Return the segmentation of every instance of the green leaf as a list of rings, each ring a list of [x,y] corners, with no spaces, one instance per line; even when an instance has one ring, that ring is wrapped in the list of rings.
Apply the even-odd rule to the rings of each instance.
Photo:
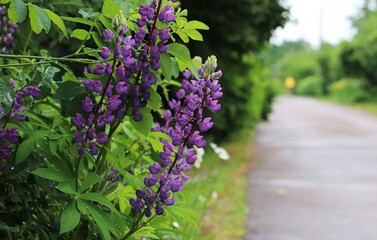
[[[152,146],[153,150],[157,153],[159,153],[163,151],[163,148],[164,144],[160,142],[160,141],[153,138],[152,137],[148,137],[147,139],[150,143]]]
[[[179,30],[175,32],[182,40],[183,42],[187,43],[189,42],[189,38],[187,34],[181,30]]]
[[[1,230],[9,232],[16,232],[16,233],[20,231],[19,226],[15,227],[11,227],[7,225],[7,224],[2,221],[0,221],[0,230]]]
[[[66,17],[62,16],[61,18],[64,20],[78,23],[85,24],[91,26],[94,24],[93,22],[87,19],[85,19],[77,17]]]
[[[190,21],[185,25],[185,29],[197,29],[207,30],[211,29],[205,24],[199,21],[193,20],[194,21]]]
[[[104,42],[102,37],[99,33],[95,32],[91,32],[92,38],[93,36],[94,41],[98,47],[98,48],[102,48],[104,46]]]
[[[157,111],[160,109],[161,105],[161,97],[153,88],[149,88],[148,92],[151,94],[150,98],[148,100],[148,105],[152,110]]]
[[[25,3],[21,0],[12,0],[8,10],[9,17],[11,21],[12,22],[16,23],[16,22],[20,23],[24,21],[26,19],[27,13],[27,7]],[[8,0],[7,2],[9,2]],[[5,1],[4,3],[6,3]]]
[[[57,25],[59,29],[63,32],[63,35],[67,38],[68,38],[68,34],[64,23],[60,16],[59,16],[53,12],[47,9],[43,9],[48,15],[49,19]]]
[[[118,212],[111,202],[106,198],[104,196],[97,193],[85,193],[79,196],[80,200],[81,199],[93,201],[97,202],[109,208],[112,212],[116,213]]]
[[[0,75],[0,107],[2,107],[4,112],[9,112],[11,108],[11,102],[9,101],[8,100],[6,96],[8,93],[13,99],[14,94],[14,90],[10,83],[9,79],[2,78]]]
[[[53,169],[49,168],[41,168],[36,170],[30,173],[41,177],[47,179],[60,182],[61,181],[67,180],[67,176],[66,176],[62,173]]]
[[[79,192],[82,192],[86,190],[95,184],[100,182],[103,179],[95,173],[89,173],[82,183],[79,188]]]
[[[70,37],[76,38],[80,40],[85,40],[90,39],[90,35],[89,32],[83,29],[76,29],[71,33]]]
[[[1,5],[2,4],[6,4],[12,1],[10,0],[0,0]]]
[[[146,136],[151,132],[151,130],[153,123],[153,118],[151,114],[146,108],[143,108],[139,110],[138,114],[142,114],[143,116],[143,117],[142,121],[136,122],[131,118],[130,121],[134,128],[142,134]]]
[[[194,75],[196,78],[197,79],[199,79],[198,70],[198,69],[194,64],[190,64],[188,68]]]
[[[53,129],[57,127],[61,122],[62,124],[63,118],[61,116],[57,116],[59,117],[54,118],[52,126]]]
[[[20,144],[17,151],[16,156],[16,164],[18,164],[22,162],[27,159],[27,158],[35,148],[36,141],[48,135],[50,131],[48,130],[39,130],[32,133],[34,134]]]
[[[30,23],[33,24],[38,24],[40,28],[45,30],[47,34],[49,31],[51,27],[51,21],[48,15],[43,9],[38,6],[34,5],[31,3],[29,3],[29,11],[31,12],[31,10],[30,8],[33,8],[35,11],[35,13],[33,13],[33,22]],[[39,31],[39,28],[38,29]]]
[[[86,201],[79,199],[77,199],[79,210],[86,214],[89,212],[100,229],[103,235],[104,239],[108,239],[111,240],[111,237],[109,231],[110,231],[116,236],[118,235],[115,227],[107,213],[97,206],[94,205]]]
[[[60,234],[71,231],[72,230],[79,224],[80,220],[80,214],[77,209],[75,200],[74,200],[62,211],[60,230]]]
[[[53,98],[61,100],[67,100],[80,94],[83,92],[83,88],[79,83],[71,81],[66,81],[68,82],[63,82],[57,83],[58,87],[54,95],[53,94]]]
[[[203,37],[201,33],[198,31],[194,29],[185,29],[184,31],[191,39],[199,41],[203,41]]]
[[[31,27],[34,32],[38,34],[41,33],[42,29],[43,28],[39,26],[38,21],[38,17],[37,12],[31,3],[30,2],[28,6],[29,10],[29,15]]]
[[[35,115],[30,112],[19,112],[16,114],[24,115],[28,117],[30,122],[33,122],[40,123],[40,126],[46,129],[50,129],[49,125],[48,125],[39,117]]]
[[[128,180],[130,184],[133,188],[133,189],[137,190],[135,189],[140,189],[142,186],[142,184],[138,178],[132,174],[126,171],[123,171],[123,174],[126,180]]]
[[[100,12],[93,12],[88,9],[81,9],[77,12],[83,16],[83,18],[87,19],[92,17],[96,17],[99,13]]]
[[[186,24],[187,23],[187,19],[184,17],[177,17],[176,20],[176,22],[178,26],[178,28],[183,28]]]
[[[173,215],[173,216],[179,224],[181,218],[189,223],[199,232],[200,232],[199,226],[200,224],[200,219],[198,215],[193,211],[190,209],[179,206],[170,206],[165,209],[169,212],[169,213]]]
[[[74,179],[71,179],[71,180],[59,182],[59,183],[56,188],[62,192],[65,193],[69,194],[78,195],[78,194],[75,190],[75,184]]]
[[[168,45],[168,49],[167,51],[177,59],[180,71],[184,71],[191,63],[192,62],[191,58],[190,53],[187,47],[182,44],[177,43],[173,43]]]
[[[166,80],[167,79],[169,81],[171,80],[172,72],[172,62],[168,53],[164,53],[160,55],[161,67],[162,72]]]
[[[113,19],[121,9],[121,7],[113,1],[111,0],[105,0],[102,8],[102,12],[104,16],[109,18]]]

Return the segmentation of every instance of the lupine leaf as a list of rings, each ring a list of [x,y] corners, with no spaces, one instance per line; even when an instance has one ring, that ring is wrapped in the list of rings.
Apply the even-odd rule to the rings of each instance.
[[[143,116],[143,117],[142,121],[136,122],[131,118],[130,121],[133,127],[137,130],[142,134],[146,136],[150,133],[153,123],[153,118],[151,114],[147,109],[143,108],[139,110],[139,114],[142,114]]]
[[[97,225],[100,229],[102,233],[104,238],[107,239],[111,240],[111,237],[109,231],[110,231],[115,235],[117,235],[117,232],[109,217],[107,213],[97,206],[94,205],[84,200],[78,199],[77,200],[78,204],[78,208],[85,214],[90,213]]]
[[[11,104],[12,103],[7,100],[6,95],[9,94],[13,99],[14,93],[14,91],[8,79],[7,79],[0,77],[0,107],[2,107],[4,112],[9,112],[10,110]]]
[[[40,168],[30,173],[41,177],[47,179],[60,182],[61,181],[67,180],[67,175],[66,177],[63,173],[50,168]]]
[[[71,179],[71,180],[59,182],[59,183],[56,188],[62,192],[65,193],[69,194],[78,195],[78,194],[75,190],[75,184],[74,179]]]
[[[103,179],[95,173],[88,173],[87,177],[85,178],[83,182],[80,186],[79,188],[79,192],[82,192],[94,185],[94,184],[98,183]]]
[[[180,218],[181,218],[189,223],[199,232],[200,232],[199,226],[200,222],[200,219],[198,215],[193,211],[187,208],[186,208],[179,206],[170,206],[165,209],[169,212],[169,213],[173,215],[173,217],[178,221],[176,222],[180,222]]]
[[[79,83],[72,81],[68,81],[64,82],[58,83],[58,87],[54,95],[53,94],[53,98],[61,100],[67,100],[80,94],[83,92],[83,88]]]
[[[80,214],[77,209],[75,200],[74,199],[71,203],[66,206],[62,213],[61,219],[60,234],[71,231],[72,230],[79,224],[80,220]]]
[[[24,161],[31,153],[35,148],[36,141],[48,135],[50,131],[48,130],[39,130],[32,133],[34,134],[20,144],[17,151],[16,156],[16,164],[18,164]]]

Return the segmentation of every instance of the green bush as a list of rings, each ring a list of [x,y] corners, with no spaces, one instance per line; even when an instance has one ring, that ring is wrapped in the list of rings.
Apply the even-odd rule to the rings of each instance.
[[[358,79],[342,79],[344,80],[337,81],[332,84],[330,91],[330,96],[331,96],[337,101],[344,103],[357,103],[369,101],[371,97],[370,93],[363,87],[362,80]]]
[[[299,82],[296,89],[296,93],[300,95],[314,96],[318,96],[322,95],[322,80],[320,76],[316,75],[312,75],[301,80]]]

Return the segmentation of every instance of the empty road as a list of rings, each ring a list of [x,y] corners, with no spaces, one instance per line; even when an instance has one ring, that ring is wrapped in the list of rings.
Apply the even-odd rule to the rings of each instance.
[[[278,98],[274,105],[274,111],[268,122],[261,123],[257,128],[254,148],[252,153],[257,165],[250,170],[248,182],[248,218],[246,225],[248,232],[243,239],[248,240],[377,240],[377,117],[347,107],[308,98],[287,96]]]

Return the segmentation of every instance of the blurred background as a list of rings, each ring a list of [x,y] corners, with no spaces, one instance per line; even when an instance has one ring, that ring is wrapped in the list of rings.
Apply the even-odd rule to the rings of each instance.
[[[224,96],[221,100],[222,110],[215,115],[215,128],[206,136],[211,144],[205,149],[202,163],[197,165],[191,181],[185,187],[183,197],[201,218],[201,226],[192,223],[182,226],[174,225],[176,231],[181,233],[182,239],[207,239],[230,240],[241,239],[246,233],[245,224],[247,217],[247,180],[249,169],[255,165],[250,150],[253,144],[254,128],[258,123],[267,119],[272,110],[272,105],[276,96],[286,94],[309,96],[324,100],[348,104],[377,114],[377,27],[377,1],[370,0],[196,0],[181,0],[181,7],[188,10],[189,20],[199,20],[210,26],[210,31],[202,31],[204,42],[190,42],[189,47],[192,56],[200,56],[204,59],[211,55],[217,55],[219,66],[224,74],[221,80]],[[39,46],[43,46],[50,51],[52,56],[61,56],[72,52],[80,42],[67,42],[55,27],[49,35],[42,33],[36,41],[30,41],[32,37],[29,24],[22,24],[16,34],[15,41],[18,50],[17,54],[39,54]],[[63,16],[79,16],[78,8],[87,8],[93,11],[99,11],[104,0],[39,1],[39,6],[58,12]],[[150,2],[146,0],[115,0],[127,10],[141,3]],[[84,65],[73,66],[78,73],[82,71]],[[67,23],[68,31],[72,30],[71,23]],[[30,32],[30,36],[24,36],[24,32]]]

